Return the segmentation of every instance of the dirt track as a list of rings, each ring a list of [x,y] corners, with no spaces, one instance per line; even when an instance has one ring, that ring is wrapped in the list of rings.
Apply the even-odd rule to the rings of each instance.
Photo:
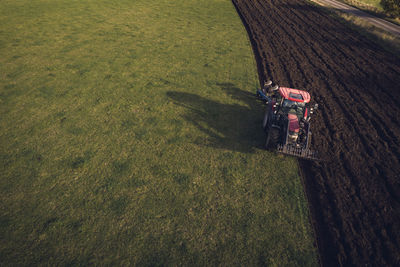
[[[394,35],[399,35],[400,37],[400,26],[396,24],[390,22],[384,19],[380,18],[379,18],[368,13],[364,12],[357,8],[355,8],[337,0],[313,0],[311,1],[316,2],[322,4],[322,5],[332,7],[342,12],[351,14],[358,17],[363,19],[374,26],[383,30],[389,32]]]
[[[372,42],[347,28],[321,9],[302,0],[233,0],[236,7],[249,33],[256,58],[261,82],[266,78],[271,78],[280,85],[308,90],[316,102],[320,104],[320,109],[313,118],[313,146],[327,160],[321,163],[300,162],[304,177],[305,190],[308,197],[322,263],[326,266],[337,265],[371,265],[375,266],[400,265],[400,60],[391,55]]]

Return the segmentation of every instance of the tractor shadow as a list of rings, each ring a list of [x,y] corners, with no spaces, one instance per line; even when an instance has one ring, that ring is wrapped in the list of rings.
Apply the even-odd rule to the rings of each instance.
[[[187,111],[182,118],[196,126],[202,132],[206,134],[207,137],[195,138],[193,142],[200,146],[207,146],[247,153],[253,153],[255,148],[263,148],[263,144],[265,136],[262,130],[262,123],[264,108],[263,104],[255,99],[254,94],[244,91],[230,83],[216,83],[229,97],[235,100],[236,104],[224,104],[190,93],[171,91],[167,92],[167,95],[175,104],[186,108]]]

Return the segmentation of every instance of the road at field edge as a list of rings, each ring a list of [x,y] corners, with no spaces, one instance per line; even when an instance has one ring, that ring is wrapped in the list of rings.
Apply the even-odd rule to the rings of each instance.
[[[358,9],[338,1],[334,0],[311,0],[317,3],[320,3],[326,6],[332,7],[340,11],[351,14],[367,21],[371,24],[379,28],[397,36],[400,36],[400,26],[383,19],[377,17],[362,11]]]

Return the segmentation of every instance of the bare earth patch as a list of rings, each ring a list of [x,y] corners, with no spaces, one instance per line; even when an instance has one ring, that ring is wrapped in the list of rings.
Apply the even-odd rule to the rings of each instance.
[[[400,60],[366,38],[350,30],[317,7],[313,6],[305,1],[285,0],[259,1],[255,0],[249,1],[233,0],[248,30],[258,64],[260,81],[270,77],[280,85],[308,90],[321,108],[314,118],[314,137],[312,146],[322,153],[327,161],[319,163],[299,162],[304,174],[306,192],[308,196],[319,248],[323,265],[398,265],[400,261],[399,251],[400,245],[400,131],[400,104]]]

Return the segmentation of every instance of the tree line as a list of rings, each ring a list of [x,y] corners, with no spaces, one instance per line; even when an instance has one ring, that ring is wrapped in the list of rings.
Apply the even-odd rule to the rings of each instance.
[[[381,5],[387,14],[393,17],[400,17],[400,0],[381,0]]]

